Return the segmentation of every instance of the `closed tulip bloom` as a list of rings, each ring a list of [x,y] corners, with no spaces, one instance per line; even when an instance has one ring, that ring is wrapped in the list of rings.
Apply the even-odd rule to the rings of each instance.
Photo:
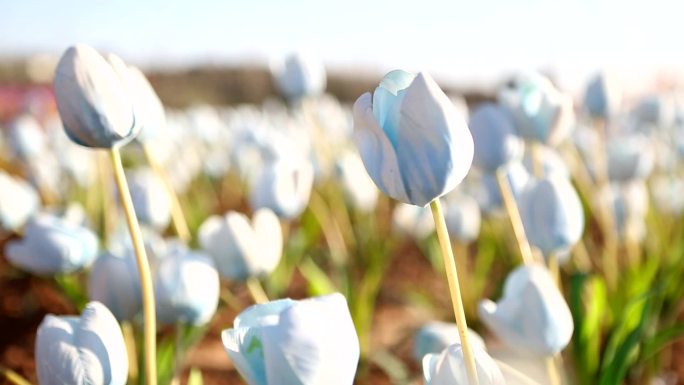
[[[426,385],[469,385],[461,343],[456,343],[451,345],[438,354],[429,354],[424,357],[423,362],[423,374]],[[481,348],[475,344],[471,347],[474,355],[478,381],[480,385],[505,385],[506,383],[500,369],[492,358]]]
[[[223,216],[211,216],[199,227],[198,234],[200,247],[213,258],[221,276],[225,278],[243,280],[252,277],[257,277],[269,274],[276,268],[281,258],[283,245],[282,232],[279,220],[270,209],[260,209],[255,212],[251,222],[245,215],[237,212],[230,212]]]
[[[271,69],[277,87],[282,94],[288,99],[295,100],[308,96],[313,96],[321,94],[325,90],[326,84],[326,73],[323,64],[308,54],[300,53],[289,55],[283,62],[274,63]]]
[[[128,374],[128,360],[123,335],[115,318],[105,306],[97,302],[89,302],[80,316],[61,316],[47,315],[38,328],[36,339],[35,358],[38,381],[41,385],[71,385],[78,384],[101,385],[126,385]]]
[[[162,133],[166,125],[166,119],[164,106],[144,74],[137,67],[128,67],[132,92],[134,99],[134,108],[136,119],[136,124],[140,125],[141,129],[137,139],[142,142],[149,142],[158,138]]]
[[[608,168],[608,176],[610,180],[617,181],[626,181],[647,178],[653,169],[655,162],[655,153],[648,138],[642,135],[629,135],[610,139],[606,145]]]
[[[97,301],[103,303],[119,321],[131,321],[142,309],[142,298],[139,274],[133,250],[131,249],[123,253],[104,252],[96,259],[89,273],[88,286],[88,298],[92,301]]]
[[[516,268],[506,279],[503,291],[503,297],[497,304],[487,299],[480,302],[479,312],[480,318],[499,339],[511,348],[517,351],[537,356],[546,357],[553,356],[566,347],[570,340],[574,329],[572,316],[566,302],[546,268],[538,265],[527,265]]]
[[[23,270],[40,275],[64,274],[73,272],[89,265],[95,259],[98,247],[98,241],[95,233],[87,228],[49,214],[40,214],[30,220],[25,229],[24,236],[21,240],[9,242],[5,249],[5,253],[10,263]]]
[[[620,85],[616,78],[606,73],[600,73],[590,80],[587,86],[584,97],[584,105],[586,109],[592,117],[601,118],[609,118],[619,112],[620,105],[622,101],[622,90]]]
[[[466,123],[454,105],[429,75],[421,72],[416,75],[396,69],[385,76],[373,94],[366,93],[359,97],[354,105],[354,139],[368,173],[380,190],[390,197],[405,203],[421,206],[425,206],[435,199],[449,192],[461,182],[469,171],[473,158],[473,141]]]
[[[220,285],[218,273],[210,257],[178,246],[158,262],[154,276],[155,303],[158,322],[165,324],[174,324],[178,322],[199,326],[208,323],[216,311],[218,305]]]
[[[126,85],[111,65],[102,56],[89,46],[77,45],[67,49],[57,65],[54,81],[54,89],[57,106],[67,135],[75,142],[86,147],[107,148],[124,145],[137,134],[132,102]]]
[[[522,195],[520,201],[520,212],[524,225],[526,234],[530,244],[537,247],[546,256],[565,252],[571,249],[581,238],[584,228],[584,212],[578,194],[569,180],[558,175],[553,175],[533,182],[530,186]]]
[[[378,196],[378,191],[375,185],[366,172],[362,161],[356,152],[346,151],[338,157],[336,170],[346,201],[354,208],[362,212],[369,212],[375,209]]]
[[[268,208],[281,218],[291,219],[297,217],[307,206],[313,184],[313,168],[309,161],[296,161],[288,159],[283,159],[270,162],[264,166],[251,187],[250,201],[251,207],[255,210],[262,208]]]
[[[143,168],[127,173],[130,193],[133,203],[136,215],[141,224],[145,224],[160,230],[165,229],[168,225],[171,219],[171,204],[168,192],[161,179],[151,170],[147,168]]]
[[[502,107],[492,103],[485,103],[477,108],[471,115],[469,125],[474,144],[474,155],[473,164],[485,172],[492,173],[512,161],[522,159],[524,145],[522,140],[517,134],[512,117],[509,111]]]
[[[39,208],[40,204],[38,195],[34,188],[26,182],[10,175],[0,169],[0,196],[4,197],[0,201],[0,227],[6,230],[13,231],[18,231]]]
[[[484,174],[480,180],[480,184],[476,189],[475,197],[483,211],[491,213],[501,209],[503,205],[500,189],[495,174]],[[505,167],[503,170],[514,197],[517,201],[532,178],[530,174],[521,162],[513,162]]]
[[[241,313],[234,321],[234,328],[222,331],[222,340],[229,357],[248,385],[352,385],[358,363],[360,351],[358,340],[345,298],[341,294],[337,293],[298,301],[285,299],[252,306]]]
[[[461,342],[458,329],[455,323],[432,321],[422,326],[417,332],[414,339],[414,344],[413,357],[420,363],[426,355],[431,353],[438,354],[451,345]],[[468,338],[471,343],[481,350],[486,350],[484,340],[475,332],[468,328]]]
[[[572,100],[571,96],[559,92],[547,78],[537,74],[517,78],[513,87],[502,91],[499,96],[499,101],[512,112],[513,118],[519,135],[527,139],[552,146],[556,146],[570,134],[574,117]]]
[[[449,235],[461,242],[466,243],[474,241],[478,236],[480,231],[481,217],[480,208],[476,200],[469,196],[461,194],[451,196],[447,195],[445,214],[445,219],[447,228]]]
[[[24,114],[13,121],[9,129],[9,142],[13,151],[19,159],[26,161],[36,157],[44,151],[46,144],[46,136],[39,123],[36,118],[28,114]]]
[[[631,112],[633,118],[643,131],[647,131],[653,128],[658,128],[665,129],[670,127],[675,123],[676,117],[676,105],[674,100],[666,95],[657,95],[649,95],[642,98]]]
[[[644,220],[648,210],[649,194],[644,182],[640,181],[636,181],[622,185],[613,183],[606,186],[596,192],[595,205],[612,206],[612,213],[614,216],[614,229],[619,240],[624,240],[629,237],[633,237],[641,241],[645,235],[646,229]]]

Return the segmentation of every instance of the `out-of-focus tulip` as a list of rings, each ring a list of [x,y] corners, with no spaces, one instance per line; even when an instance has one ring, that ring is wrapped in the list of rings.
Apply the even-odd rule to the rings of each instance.
[[[453,104],[429,75],[425,73],[413,74],[396,69],[385,76],[373,94],[366,93],[359,97],[354,105],[354,139],[368,173],[380,190],[389,196],[402,202],[419,206],[425,206],[435,199],[449,192],[461,182],[469,171],[473,157],[473,141],[466,123]]]
[[[97,52],[89,46],[80,44],[71,47],[63,54],[57,66],[54,81],[54,90],[58,109],[66,132],[70,139],[83,146],[101,148],[110,148],[123,145],[135,137],[139,128],[135,123],[132,101],[126,84],[108,62]]]
[[[270,162],[264,166],[252,186],[250,196],[250,203],[253,209],[268,208],[280,217],[291,219],[297,217],[304,209],[308,203],[313,183],[313,167],[308,161],[296,161],[288,159],[283,159]]]
[[[616,234],[620,240],[624,240],[629,237],[633,237],[640,241],[646,235],[645,219],[648,209],[649,198],[648,191],[643,181],[637,181],[626,184],[618,184],[612,183],[597,191],[596,194],[595,207],[608,206],[612,206],[615,230]]]
[[[542,172],[542,176],[546,176],[557,175],[569,180],[571,179],[571,175],[567,165],[555,149],[539,144],[537,149],[540,160]],[[523,160],[523,164],[530,174],[534,174],[534,161],[532,151],[525,151]]]
[[[370,212],[375,208],[378,196],[378,191],[374,183],[369,177],[359,156],[355,152],[347,151],[339,156],[336,169],[346,201],[353,207],[358,210],[364,212]]]
[[[126,385],[128,374],[128,361],[125,343],[120,327],[111,312],[99,302],[89,302],[80,317],[47,315],[38,328],[36,339],[35,358],[38,381],[43,385],[66,385],[81,384],[104,385]]]
[[[320,94],[325,90],[326,84],[326,73],[323,64],[308,54],[302,53],[296,53],[289,56],[282,62],[273,63],[271,69],[274,79],[279,90],[285,97],[292,100],[296,100],[308,96],[314,96]]]
[[[574,117],[572,100],[571,96],[559,92],[547,78],[538,74],[532,74],[527,76],[522,76],[516,79],[513,87],[505,89],[499,94],[499,102],[511,111],[519,135],[527,139],[552,146],[556,146],[570,134]]]
[[[398,203],[395,207],[392,214],[392,229],[399,234],[409,236],[418,241],[422,240],[428,237],[435,229],[434,221],[429,208],[420,207],[402,203]]]
[[[10,139],[8,141],[11,146],[12,150],[18,158],[25,161],[29,160],[39,155],[44,151],[46,143],[46,136],[39,123],[34,117],[28,114],[24,114],[14,120],[10,126],[8,134]]]
[[[469,385],[461,343],[456,343],[446,348],[440,353],[426,355],[423,360],[423,372],[426,385]],[[474,344],[472,350],[474,355],[478,381],[480,385],[502,385],[506,384],[503,375],[493,359],[482,349],[478,346]]]
[[[128,67],[131,87],[134,100],[134,108],[136,120],[136,124],[141,126],[141,130],[136,139],[142,142],[148,142],[156,139],[162,134],[166,124],[166,119],[164,107],[159,98],[146,77],[138,68],[132,67]]]
[[[495,175],[491,174],[484,174],[480,181],[480,185],[476,188],[475,197],[483,211],[490,213],[494,212],[502,208],[503,203],[499,186]],[[503,170],[512,192],[516,200],[519,198],[531,179],[531,175],[526,169],[521,162],[515,162],[506,166]]]
[[[584,212],[578,194],[569,180],[558,175],[552,175],[532,183],[520,197],[520,212],[528,239],[531,245],[536,246],[546,256],[563,253],[571,249],[574,244],[580,239],[584,229]]]
[[[474,144],[474,154],[473,165],[488,173],[494,173],[501,167],[511,162],[522,158],[524,146],[523,141],[517,134],[511,114],[504,108],[492,103],[485,103],[477,108],[471,115],[469,125]]]
[[[675,123],[676,109],[674,101],[666,95],[648,95],[641,99],[632,112],[632,116],[642,131],[648,131],[652,128],[668,129]]]
[[[469,196],[461,194],[448,194],[446,201],[445,218],[448,234],[463,243],[468,243],[474,241],[478,236],[480,231],[481,217],[480,209],[476,200]]]
[[[537,356],[547,357],[557,354],[569,343],[574,327],[571,313],[566,302],[546,268],[538,265],[525,265],[517,268],[508,276],[504,284],[503,297],[497,304],[487,299],[481,301],[479,309],[480,318],[496,336],[512,349]]]
[[[38,275],[48,275],[69,273],[89,265],[96,257],[98,242],[95,233],[89,229],[52,215],[42,213],[31,219],[25,228],[24,237],[20,240],[9,242],[5,249],[6,256],[12,264],[22,269]]]
[[[147,168],[141,168],[127,173],[130,193],[133,203],[136,215],[141,224],[145,224],[160,230],[165,229],[168,225],[171,219],[171,204],[168,192],[161,179],[151,170]]]
[[[269,209],[259,209],[254,214],[252,222],[243,214],[236,212],[230,212],[223,216],[211,216],[201,225],[198,231],[199,243],[202,249],[213,258],[221,276],[226,278],[243,280],[248,278],[266,275],[270,273],[278,266],[282,253],[283,241],[280,223],[275,214]]]
[[[285,299],[253,306],[245,310],[235,320],[233,329],[224,330],[222,334],[223,343],[230,358],[242,376],[249,385],[315,385],[321,384],[334,385],[351,385],[354,379],[360,352],[358,338],[344,297],[340,293],[297,301]]]
[[[38,195],[34,189],[27,183],[0,170],[0,196],[4,197],[0,201],[0,226],[4,229],[12,231],[16,231],[21,228],[32,215],[38,210],[40,203]]]
[[[218,273],[211,258],[202,254],[190,251],[181,246],[177,246],[166,256],[159,261],[156,268],[154,283],[157,316],[160,323],[173,324],[180,322],[195,325],[203,325],[210,321],[216,310],[218,305],[220,286]]]
[[[622,101],[622,90],[618,81],[612,76],[605,73],[598,74],[589,82],[584,95],[584,105],[591,116],[599,118],[610,118],[619,112],[620,105]]]
[[[660,176],[653,179],[651,183],[651,191],[653,195],[654,204],[657,209],[662,212],[674,215],[681,215],[684,210],[684,181],[680,178],[664,176]]]
[[[90,300],[101,302],[107,306],[118,321],[132,320],[142,310],[142,300],[139,274],[133,250],[120,254],[108,252],[103,253],[95,260],[89,274],[88,287],[88,296]]]
[[[417,332],[414,339],[414,343],[413,356],[418,362],[422,362],[425,355],[432,353],[438,354],[451,345],[461,342],[458,329],[455,323],[432,321],[422,326]],[[486,350],[484,340],[475,332],[468,328],[468,339],[473,345],[482,350]]]
[[[626,181],[647,178],[654,166],[655,160],[654,150],[648,138],[642,135],[632,135],[626,136],[611,138],[606,145],[608,168],[608,176],[610,180],[617,181]]]

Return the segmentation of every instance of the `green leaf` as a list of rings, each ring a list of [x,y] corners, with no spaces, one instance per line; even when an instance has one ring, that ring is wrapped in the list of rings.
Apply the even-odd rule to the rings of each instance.
[[[684,337],[684,323],[678,323],[660,331],[648,341],[644,343],[642,355],[643,360],[649,359],[663,349],[663,348],[679,339]]]

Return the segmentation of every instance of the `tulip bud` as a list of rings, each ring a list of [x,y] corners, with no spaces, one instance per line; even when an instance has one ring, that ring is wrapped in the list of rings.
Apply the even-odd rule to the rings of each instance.
[[[584,106],[591,116],[599,118],[609,118],[618,113],[622,99],[622,91],[620,85],[614,77],[605,73],[601,73],[596,75],[589,83],[586,89],[584,97]]]
[[[250,200],[251,207],[255,210],[262,208],[268,208],[280,217],[290,219],[297,217],[305,208],[308,203],[313,183],[313,167],[308,161],[296,161],[288,159],[281,159],[265,164],[251,189]]]
[[[517,268],[506,278],[503,291],[503,297],[497,304],[487,299],[480,302],[479,311],[480,318],[496,336],[512,349],[537,356],[550,357],[560,352],[569,342],[573,332],[573,319],[566,302],[546,268],[538,265],[525,265]]]
[[[224,330],[222,334],[223,343],[228,355],[248,385],[320,385],[351,385],[354,379],[360,352],[358,338],[344,297],[340,293],[296,301],[285,299],[252,306],[241,313],[235,320],[233,329]]]
[[[142,310],[142,299],[139,274],[133,250],[129,250],[121,254],[106,252],[100,255],[94,262],[89,274],[88,285],[88,298],[92,301],[98,301],[107,306],[118,321],[131,321]]]
[[[230,279],[244,280],[251,277],[256,277],[270,274],[277,266],[281,258],[283,243],[280,222],[274,213],[266,208],[255,211],[252,222],[243,214],[236,212],[229,212],[224,217],[214,216],[209,217],[199,228],[198,233],[200,247],[213,258],[221,276]]]
[[[82,146],[100,148],[110,148],[123,145],[135,137],[137,131],[131,98],[126,84],[109,63],[93,49],[85,45],[78,45],[68,48],[57,65],[54,81],[54,89],[57,106],[66,132],[70,139]]]
[[[320,94],[325,90],[326,82],[326,75],[324,66],[314,58],[308,55],[301,53],[297,53],[289,56],[282,62],[274,63],[271,68],[276,85],[280,92],[288,99],[295,100],[308,96],[312,96]]]
[[[80,317],[47,315],[38,328],[36,339],[35,358],[38,381],[41,385],[66,385],[81,384],[104,385],[123,385],[127,383],[128,369],[128,359],[123,335],[114,317],[106,307],[98,302],[89,302]]]
[[[426,385],[470,385],[467,375],[464,357],[461,344],[457,343],[445,348],[440,354],[429,354],[424,357],[423,362],[423,372]],[[506,385],[503,375],[493,359],[482,349],[474,343],[472,350],[474,355],[478,381],[480,385]]]
[[[350,151],[346,151],[338,158],[336,170],[341,183],[342,188],[346,201],[353,207],[362,212],[370,212],[375,208],[378,196],[378,191],[375,185],[366,172],[362,161],[358,155]]]
[[[402,202],[419,206],[425,206],[435,199],[449,192],[461,182],[469,171],[473,157],[473,141],[466,123],[453,104],[429,75],[422,73],[416,75],[400,70],[395,70],[386,75],[373,94],[366,93],[359,97],[354,105],[354,139],[368,173],[380,190],[389,196]]]
[[[509,112],[504,108],[492,103],[485,103],[476,109],[471,115],[469,125],[474,144],[474,155],[473,164],[485,172],[494,173],[501,167],[511,162],[522,158],[524,145],[522,140],[517,134],[512,117]]]
[[[608,176],[610,180],[617,181],[626,181],[638,179],[646,179],[653,169],[655,161],[655,155],[654,150],[648,138],[642,135],[631,135],[626,136],[611,138],[606,145],[608,169]]]
[[[161,230],[167,227],[171,219],[171,204],[168,192],[162,180],[151,170],[147,168],[132,171],[127,173],[130,193],[133,203],[136,215],[140,223]]]
[[[488,213],[494,212],[502,208],[503,202],[500,189],[495,174],[484,174],[481,179],[480,184],[477,188],[475,196],[482,210]],[[503,171],[510,186],[512,194],[517,201],[531,179],[531,175],[520,162],[515,162],[506,166]]]

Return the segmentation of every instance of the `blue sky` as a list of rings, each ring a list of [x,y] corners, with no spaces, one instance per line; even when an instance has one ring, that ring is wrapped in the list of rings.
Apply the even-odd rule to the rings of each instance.
[[[555,74],[570,88],[579,86],[591,74],[600,69],[616,70],[626,77],[640,81],[660,70],[672,72],[684,68],[681,20],[684,8],[677,0],[622,1],[612,0],[542,1],[534,0],[428,1],[413,2],[382,0],[348,0],[344,1],[304,0],[185,1],[135,0],[103,1],[83,0],[44,1],[0,0],[0,55],[18,55],[42,52],[58,54],[74,42],[88,43],[103,51],[114,51],[126,60],[144,67],[178,65],[197,63],[252,62],[262,63],[295,50],[306,50],[318,56],[332,69],[349,71],[358,69],[380,73],[395,68],[430,71],[438,79],[468,86],[493,84],[504,76],[517,71],[544,69]]]

